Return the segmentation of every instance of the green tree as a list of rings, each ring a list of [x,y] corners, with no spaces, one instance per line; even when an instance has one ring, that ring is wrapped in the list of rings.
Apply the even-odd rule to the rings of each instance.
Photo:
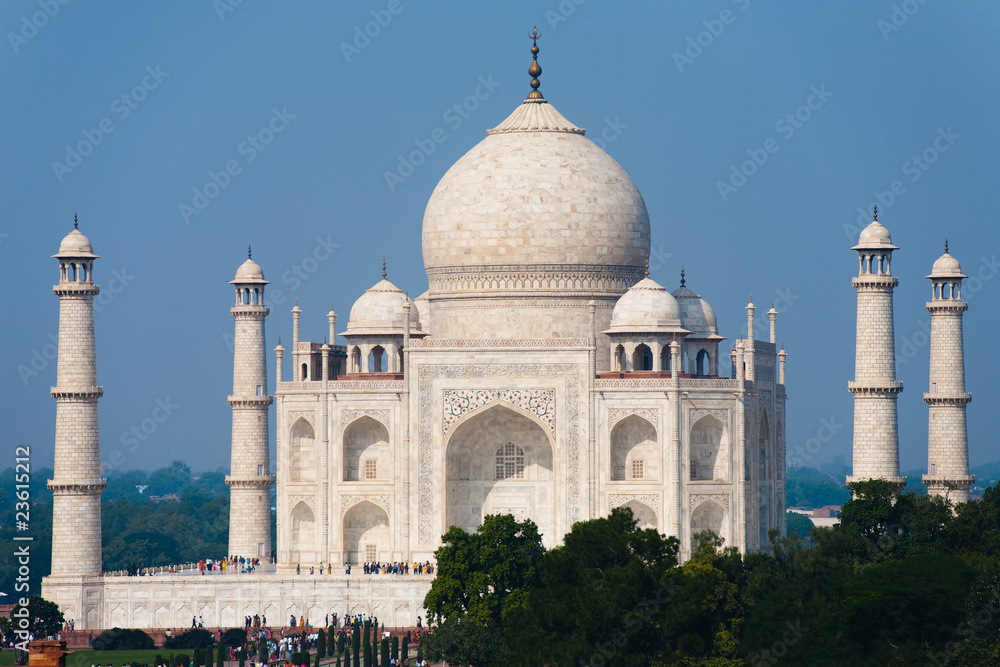
[[[224,643],[219,643],[217,650],[217,658],[216,667],[225,667],[225,662],[228,658],[229,650],[228,645]]]
[[[803,539],[807,539],[814,526],[811,520],[806,516],[797,512],[786,511],[786,536],[790,536],[794,534]]]
[[[163,647],[169,649],[185,649],[204,648],[211,647],[215,642],[212,632],[203,628],[192,628],[179,635],[166,639],[163,644]]]
[[[430,623],[438,625],[433,636],[434,651],[439,652],[450,662],[483,665],[506,663],[511,658],[503,642],[504,616],[510,610],[524,605],[529,590],[537,585],[540,561],[544,553],[537,527],[532,521],[517,522],[511,514],[487,516],[477,531],[471,534],[453,525],[442,538],[444,544],[435,553],[437,560],[437,574],[424,601]]]
[[[649,619],[671,598],[672,590],[662,586],[665,574],[677,563],[678,544],[676,538],[665,538],[653,529],[639,530],[629,508],[615,508],[609,517],[576,523],[564,538],[564,544],[546,553],[541,564],[540,585],[531,588],[525,602],[509,612],[507,619],[507,645],[517,648],[517,664],[591,664],[601,659],[608,665],[641,665],[658,652],[663,643],[661,630]],[[610,641],[615,649],[610,654],[600,646]]]
[[[326,658],[326,633],[324,629],[320,628],[318,632],[317,643],[317,654],[318,658]]]
[[[380,650],[381,658],[380,663],[383,667],[389,665],[390,647],[390,643],[388,638],[382,638],[380,643],[381,651]]]

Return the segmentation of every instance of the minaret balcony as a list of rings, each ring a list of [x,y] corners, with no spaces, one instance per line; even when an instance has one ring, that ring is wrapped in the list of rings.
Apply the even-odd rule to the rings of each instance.
[[[929,405],[964,405],[972,401],[972,397],[971,393],[965,392],[956,392],[952,393],[944,392],[936,392],[932,393],[923,393],[923,400]]]
[[[885,395],[892,394],[897,394],[903,391],[903,384],[901,381],[881,382],[858,382],[852,381],[847,383],[849,391],[853,394]]]

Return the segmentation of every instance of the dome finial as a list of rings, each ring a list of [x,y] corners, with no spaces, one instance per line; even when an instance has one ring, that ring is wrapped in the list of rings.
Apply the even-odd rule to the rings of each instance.
[[[386,268],[386,264],[385,257],[383,257],[382,264],[382,279],[386,279],[387,275]]]
[[[648,256],[645,261],[645,277],[648,278],[649,276],[649,261]]]
[[[873,208],[873,221],[876,222],[877,222],[877,203]]]
[[[948,242],[947,238],[945,239],[944,250],[945,254],[948,254],[949,250],[948,249]]]
[[[681,269],[681,276],[680,287],[684,287],[686,283],[685,276],[685,269],[684,264],[682,264]]]
[[[532,89],[527,96],[527,100],[540,101],[544,99],[542,94],[538,89],[540,85],[538,77],[543,71],[537,61],[539,50],[537,46],[537,40],[542,36],[534,26],[532,33],[528,36],[534,41],[531,50],[533,57],[533,62],[529,68],[528,72],[532,77],[530,84]]]
[[[78,229],[78,219],[76,211],[74,214],[74,229]]]
[[[248,245],[248,259],[252,259],[252,246],[250,245]]]

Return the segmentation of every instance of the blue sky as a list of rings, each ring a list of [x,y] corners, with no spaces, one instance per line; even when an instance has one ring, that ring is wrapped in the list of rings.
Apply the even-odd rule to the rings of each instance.
[[[303,307],[302,338],[321,341],[331,302],[343,328],[354,299],[378,280],[384,254],[391,280],[414,297],[427,289],[420,250],[421,217],[428,197],[445,170],[513,110],[528,92],[529,30],[538,25],[544,96],[626,168],[645,198],[652,224],[651,276],[672,290],[684,262],[689,284],[714,306],[725,337],[740,336],[750,292],[762,314],[774,299],[788,356],[788,447],[811,465],[850,453],[855,310],[853,243],[874,202],[898,247],[892,269],[901,281],[895,297],[902,468],[926,466],[926,410],[928,273],[946,238],[968,275],[965,334],[971,463],[995,460],[1000,418],[996,405],[997,346],[987,333],[1000,327],[998,141],[1000,4],[980,2],[596,2],[419,3],[415,2],[75,2],[37,1],[0,3],[0,194],[0,264],[5,284],[0,388],[8,446],[31,444],[36,466],[52,463],[55,368],[50,337],[58,331],[55,252],[76,211],[99,256],[95,275],[102,288],[97,323],[102,453],[123,468],[154,468],[180,458],[197,470],[228,467],[231,413],[225,399],[232,387],[230,281],[250,245],[272,284],[267,347],[290,340],[293,298]],[[127,435],[146,426],[138,447]]]

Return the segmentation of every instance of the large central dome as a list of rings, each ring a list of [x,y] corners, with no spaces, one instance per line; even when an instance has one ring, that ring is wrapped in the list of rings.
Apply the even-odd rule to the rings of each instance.
[[[579,325],[587,320],[575,314],[563,323],[551,309],[555,298],[571,310],[594,298],[609,318],[614,301],[643,276],[650,245],[649,217],[641,195],[624,169],[543,98],[537,89],[540,70],[536,60],[529,71],[535,78],[528,98],[447,171],[434,190],[425,209],[422,234],[423,256],[429,284],[429,300],[432,311],[462,306],[477,309],[484,324],[484,331],[470,331],[468,325],[447,334],[465,337],[508,335],[550,337],[580,335]],[[522,312],[535,306],[547,309],[543,332],[533,326],[545,320]],[[536,329],[533,334],[523,330],[526,325]]]
[[[442,274],[472,270],[528,270],[532,273],[573,270],[597,274],[631,269],[636,273],[620,290],[642,278],[642,268],[649,251],[649,219],[641,194],[623,168],[545,101],[528,100],[449,169],[431,195],[423,220],[423,258],[433,292]]]

